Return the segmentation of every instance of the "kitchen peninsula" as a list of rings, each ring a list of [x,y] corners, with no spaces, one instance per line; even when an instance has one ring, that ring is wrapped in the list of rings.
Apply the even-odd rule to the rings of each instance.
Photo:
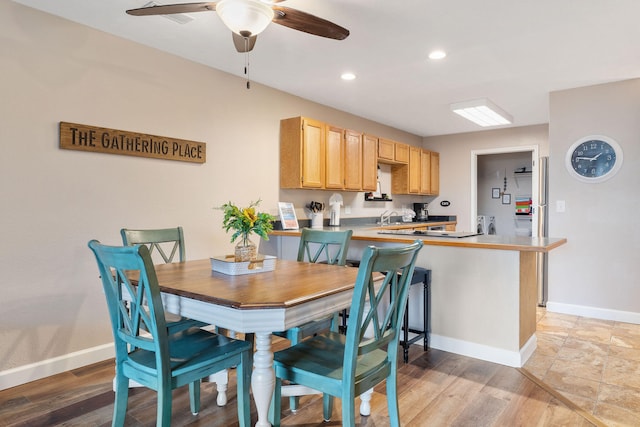
[[[514,367],[522,367],[536,347],[537,266],[538,254],[545,253],[562,246],[567,240],[563,238],[542,238],[514,236],[481,235],[461,238],[384,234],[378,232],[395,228],[411,228],[410,224],[391,226],[360,225],[336,227],[325,227],[325,229],[353,229],[353,235],[348,255],[348,259],[360,259],[362,252],[367,245],[385,246],[410,243],[417,238],[425,242],[416,265],[432,270],[430,314],[430,347]],[[261,243],[260,252],[285,259],[296,259],[300,230],[273,230],[269,240]],[[423,310],[421,294],[422,290],[413,286],[409,298],[410,326],[420,325],[419,320]]]

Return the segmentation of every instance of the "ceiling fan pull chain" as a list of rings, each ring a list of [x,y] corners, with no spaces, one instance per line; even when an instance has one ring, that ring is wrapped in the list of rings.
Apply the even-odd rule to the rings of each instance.
[[[247,78],[246,87],[248,89],[250,89],[250,84],[249,63],[249,39],[250,38],[246,37],[244,38],[245,44],[245,55],[246,53],[245,59],[245,63],[244,72]]]

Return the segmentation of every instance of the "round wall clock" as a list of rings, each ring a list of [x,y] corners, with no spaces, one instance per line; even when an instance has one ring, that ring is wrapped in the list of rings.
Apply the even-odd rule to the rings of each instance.
[[[565,159],[565,165],[570,174],[582,182],[595,183],[606,181],[615,175],[621,167],[623,162],[623,153],[621,148],[616,141],[608,137],[600,135],[591,135],[582,138],[575,142],[568,150]]]

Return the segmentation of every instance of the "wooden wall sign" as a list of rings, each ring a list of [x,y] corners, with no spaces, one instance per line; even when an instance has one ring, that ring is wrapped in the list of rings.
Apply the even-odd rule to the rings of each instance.
[[[65,122],[60,122],[60,148],[66,149],[135,156],[198,163],[206,163],[206,143],[132,132]]]

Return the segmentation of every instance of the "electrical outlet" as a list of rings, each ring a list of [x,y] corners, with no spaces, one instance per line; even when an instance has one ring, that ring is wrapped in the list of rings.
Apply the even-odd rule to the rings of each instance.
[[[351,213],[351,206],[347,205],[348,206],[345,206],[344,210],[346,215],[352,214]]]
[[[564,213],[566,208],[565,201],[563,200],[557,200],[556,203],[556,212],[560,213]]]

